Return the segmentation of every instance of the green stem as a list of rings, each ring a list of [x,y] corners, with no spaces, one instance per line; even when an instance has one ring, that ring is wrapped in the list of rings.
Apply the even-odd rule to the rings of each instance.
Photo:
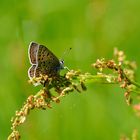
[[[132,81],[130,80],[131,83],[137,87],[140,88],[140,84],[134,81]]]
[[[118,82],[116,80],[117,77],[113,75],[107,75],[103,74],[95,75],[87,74],[89,75],[84,75],[85,77],[84,78],[85,82],[90,83],[88,82],[97,83],[111,84],[118,84]]]
[[[134,90],[132,90],[130,91],[140,95],[140,91]]]

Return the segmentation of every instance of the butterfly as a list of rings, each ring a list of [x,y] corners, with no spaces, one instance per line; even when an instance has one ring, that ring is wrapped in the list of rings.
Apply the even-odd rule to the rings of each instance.
[[[40,75],[49,75],[47,76],[51,77],[55,76],[59,74],[60,70],[65,68],[64,65],[64,60],[59,60],[48,48],[43,45],[37,44],[39,43],[31,42],[29,46],[28,52],[29,58],[30,64],[31,62],[31,66],[28,71],[28,76],[31,80],[34,77],[40,77]]]

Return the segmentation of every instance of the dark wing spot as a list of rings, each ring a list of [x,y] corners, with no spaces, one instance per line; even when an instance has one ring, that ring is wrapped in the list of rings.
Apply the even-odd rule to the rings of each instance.
[[[45,62],[43,62],[43,66],[45,66]]]

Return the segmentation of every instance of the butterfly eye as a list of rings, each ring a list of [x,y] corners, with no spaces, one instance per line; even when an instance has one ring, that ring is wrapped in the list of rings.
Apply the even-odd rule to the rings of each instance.
[[[64,60],[61,60],[60,63],[63,64],[64,64]]]

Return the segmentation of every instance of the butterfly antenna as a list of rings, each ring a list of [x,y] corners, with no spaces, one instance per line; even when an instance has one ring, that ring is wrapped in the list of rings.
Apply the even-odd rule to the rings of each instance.
[[[70,49],[66,49],[63,54],[61,58],[63,60],[67,53],[67,56],[72,48],[68,48]]]

